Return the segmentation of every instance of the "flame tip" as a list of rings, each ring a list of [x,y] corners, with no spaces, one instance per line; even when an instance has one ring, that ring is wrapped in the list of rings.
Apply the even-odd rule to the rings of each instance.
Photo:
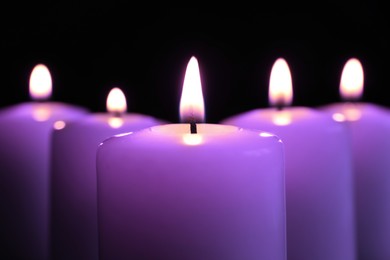
[[[287,62],[284,58],[277,58],[272,67],[269,84],[269,100],[271,104],[278,107],[281,107],[292,104],[292,95],[293,97],[292,88],[292,81],[291,74],[289,66]]]
[[[106,105],[107,111],[114,113],[120,113],[118,114],[124,113],[127,109],[127,103],[126,98],[123,91],[118,87],[113,87],[109,92],[108,97],[107,95]]]
[[[188,62],[185,74],[182,91],[180,103],[180,117],[182,122],[188,120],[192,122],[202,122],[204,119],[204,105],[201,80],[198,59],[193,55]]]
[[[348,59],[343,68],[340,81],[340,94],[344,99],[355,100],[360,98],[363,92],[364,78],[363,66],[359,59],[353,57]]]
[[[30,96],[35,99],[46,99],[50,97],[52,92],[52,80],[51,76],[50,71],[47,66],[41,63],[38,63],[38,64],[34,66],[30,75],[29,84]]]

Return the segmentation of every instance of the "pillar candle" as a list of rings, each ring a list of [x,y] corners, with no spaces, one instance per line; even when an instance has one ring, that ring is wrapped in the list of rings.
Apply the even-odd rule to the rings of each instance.
[[[87,109],[81,107],[59,102],[48,101],[52,90],[52,80],[48,68],[42,64],[38,64],[32,71],[30,79],[30,95],[34,100],[4,108],[0,112],[0,198],[2,209],[0,216],[0,225],[2,229],[0,233],[1,242],[0,259],[30,259],[45,260],[48,256],[49,191],[49,184],[50,136],[53,128],[60,127],[70,121],[77,120],[87,114]]]
[[[349,131],[353,157],[356,219],[357,227],[358,255],[360,260],[367,260],[371,259],[380,260],[390,259],[390,249],[389,245],[390,237],[390,159],[390,139],[387,138],[390,132],[390,115],[388,109],[378,105],[366,102],[359,102],[363,92],[364,77],[362,63],[356,58],[350,58],[346,63],[342,72],[340,83],[340,93],[344,101],[326,105],[320,108],[333,116],[334,121],[344,122],[347,126]]]
[[[271,104],[277,106],[268,108],[256,109],[232,116],[222,121],[222,123],[272,132],[281,138],[285,146],[286,174],[287,259],[292,260],[355,260],[353,203],[351,158],[346,128],[341,124],[333,121],[323,112],[311,108],[289,106],[292,102],[292,80],[288,64],[283,58],[278,58],[274,64],[271,71],[269,91],[269,97]]]
[[[197,59],[193,56],[188,63],[184,81],[180,107],[182,122],[177,124],[166,124],[145,129],[140,131],[112,137],[104,141],[98,148],[97,155],[98,213],[100,260],[111,259],[197,260],[201,259],[220,260],[285,259],[285,212],[284,189],[284,159],[283,144],[278,137],[270,133],[217,124],[203,123],[204,110],[199,71]]]
[[[126,113],[127,108],[126,99],[121,89],[114,87],[110,92],[107,98],[107,113],[93,113],[82,119],[68,124],[63,128],[54,131],[52,137],[52,165],[51,170],[52,178],[51,183],[52,193],[51,239],[52,259],[93,260],[98,259],[97,203],[96,198],[96,151],[99,144],[105,139],[116,134],[138,130],[160,124],[163,122],[150,116],[134,113]]]

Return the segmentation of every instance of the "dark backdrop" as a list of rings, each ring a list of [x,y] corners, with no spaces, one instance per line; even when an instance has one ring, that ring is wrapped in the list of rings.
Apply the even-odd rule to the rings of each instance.
[[[152,115],[173,122],[179,122],[178,107],[186,63],[193,54],[198,58],[201,69],[207,122],[214,123],[228,116],[255,108],[268,107],[268,84],[270,71],[273,63],[279,56],[288,60],[292,73],[294,93],[293,106],[315,106],[340,101],[338,90],[341,71],[347,59],[353,56],[362,60],[365,73],[364,95],[362,100],[390,107],[389,82],[389,40],[390,26],[386,6],[374,1],[313,1],[313,6],[295,2],[263,2],[257,1],[252,4],[236,3],[212,6],[194,2],[184,7],[157,6],[151,2],[129,4],[125,1],[117,1],[70,3],[66,1],[37,1],[26,3],[16,2],[1,8],[0,25],[1,81],[0,108],[30,100],[28,92],[28,81],[32,68],[38,63],[44,63],[50,68],[53,79],[53,95],[51,100],[65,102],[86,107],[93,112],[104,112],[107,94],[112,87],[117,86],[122,88],[128,100],[128,111]]]

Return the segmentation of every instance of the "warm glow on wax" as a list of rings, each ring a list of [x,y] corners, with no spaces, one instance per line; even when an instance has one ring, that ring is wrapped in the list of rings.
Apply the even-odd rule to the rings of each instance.
[[[202,90],[201,80],[199,66],[197,59],[195,57],[191,57],[186,69],[180,103],[180,117],[182,122],[194,122],[198,123],[204,121],[204,104]]]
[[[203,139],[202,135],[198,134],[184,134],[182,138],[183,142],[188,145],[198,145],[202,143]]]
[[[283,111],[278,111],[278,113],[273,114],[272,119],[273,123],[276,125],[282,126],[289,125],[292,121],[292,115],[290,111],[285,111],[281,110]]]
[[[43,100],[47,99],[51,96],[52,92],[52,80],[51,75],[48,69],[45,65],[41,64],[39,64],[34,67],[30,76],[29,85],[30,96],[34,99],[37,100]]]
[[[127,105],[125,96],[121,89],[120,89],[116,87],[109,92],[106,103],[106,107],[108,112],[112,113],[115,117],[110,117],[108,120],[109,125],[114,128],[118,128],[122,126],[123,124],[123,119],[119,116],[128,110],[127,109]]]
[[[48,107],[44,106],[38,106],[40,107],[36,107],[33,109],[33,113],[32,115],[35,120],[39,122],[43,122],[49,119],[51,115],[52,114],[50,109]]]
[[[343,69],[341,78],[340,83],[340,93],[343,99],[348,100],[357,100],[362,96],[364,80],[364,75],[362,66],[359,60],[355,58],[350,58],[346,63]]]
[[[293,93],[292,92],[292,80],[290,71],[289,67],[287,63],[283,58],[278,58],[275,62],[272,68],[270,77],[269,88],[269,101],[271,105],[280,107],[283,106],[289,106],[292,102]]]

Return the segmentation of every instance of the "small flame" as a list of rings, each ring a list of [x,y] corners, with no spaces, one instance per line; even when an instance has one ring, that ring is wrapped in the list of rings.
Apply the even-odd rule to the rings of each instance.
[[[180,117],[182,122],[203,122],[204,118],[204,104],[202,90],[201,80],[199,66],[197,59],[195,57],[191,57],[186,69],[180,103]]]
[[[120,115],[126,112],[127,108],[127,105],[125,96],[121,89],[114,87],[116,88],[112,88],[108,95],[107,99],[106,104],[107,111],[113,114],[113,116],[108,119],[108,124],[113,128],[118,128],[122,126],[124,122]]]
[[[286,61],[282,58],[278,58],[275,62],[272,68],[270,77],[269,88],[269,100],[271,104],[275,106],[287,106],[291,104],[293,95],[292,90],[292,80],[290,70],[288,65]]]
[[[121,89],[114,87],[116,88],[112,88],[108,95],[106,103],[106,108],[108,112],[118,115],[124,113],[127,109],[127,105],[125,96]]]
[[[34,99],[37,100],[43,100],[47,99],[51,96],[52,92],[52,80],[51,75],[48,68],[44,65],[43,64],[39,64],[34,67],[34,68],[31,73],[29,83],[30,96]]]
[[[343,99],[353,100],[357,100],[362,96],[364,80],[364,76],[363,69],[362,65],[359,60],[355,58],[350,58],[346,63],[343,69],[341,78],[340,83],[340,94]]]

